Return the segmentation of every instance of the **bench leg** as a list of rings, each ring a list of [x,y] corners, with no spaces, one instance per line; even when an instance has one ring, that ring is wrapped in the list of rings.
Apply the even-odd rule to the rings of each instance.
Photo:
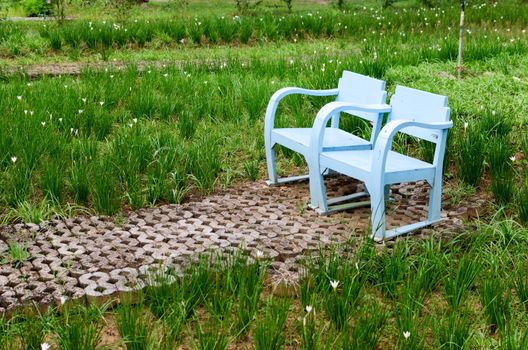
[[[328,205],[326,199],[326,192],[324,182],[323,173],[320,171],[314,171],[314,166],[309,166],[309,174],[310,182],[309,180],[310,196],[310,207],[313,209],[318,208],[318,211],[327,212],[328,210]]]
[[[268,185],[276,184],[278,183],[277,179],[276,160],[276,155],[273,146],[266,145],[266,156],[268,175],[268,182],[267,180]]]
[[[372,239],[377,240],[383,240],[385,237],[385,195],[386,187],[380,181],[376,181],[370,186],[368,186],[371,199],[371,215]]]
[[[441,181],[438,181],[435,177],[434,185],[430,189],[429,208],[428,215],[428,219],[431,221],[439,220],[441,218],[441,214],[442,186]]]

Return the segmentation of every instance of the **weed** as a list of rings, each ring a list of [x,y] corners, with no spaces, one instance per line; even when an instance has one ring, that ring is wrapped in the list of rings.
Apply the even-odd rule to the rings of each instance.
[[[508,287],[499,279],[493,278],[495,279],[486,279],[483,284],[481,291],[481,302],[484,308],[490,327],[491,333],[494,333],[498,330],[502,332],[508,327],[511,316],[510,305],[510,292]]]
[[[18,320],[17,321],[21,322],[21,327],[19,327],[19,337],[22,347],[22,348],[30,350],[41,350],[41,345],[44,341],[47,331],[45,322],[47,321],[37,312],[33,312],[36,310],[28,310],[18,316]]]
[[[128,350],[145,349],[152,346],[152,339],[151,322],[144,312],[141,294],[139,297],[139,301],[136,306],[132,304],[132,297],[130,294],[126,300],[122,301],[119,305],[116,312],[117,327],[122,338]]]
[[[284,334],[284,329],[290,305],[290,301],[277,298],[272,298],[267,300],[267,303],[264,309],[264,316],[257,320],[253,336],[254,334],[255,347],[257,350],[262,349],[281,349],[283,346],[285,341]]]
[[[195,334],[198,341],[198,346],[196,346],[197,349],[208,350],[223,350],[227,349],[229,344],[229,340],[227,335],[222,328],[217,325],[208,325],[205,329],[201,324],[197,322],[195,329]]]
[[[379,256],[376,262],[376,270],[374,273],[374,279],[385,295],[393,299],[397,297],[397,288],[404,280],[404,276],[405,272],[408,268],[408,262],[406,258],[407,253],[405,246],[399,243],[391,253],[387,249]]]
[[[245,173],[249,180],[254,181],[256,181],[259,177],[259,163],[261,163],[257,160],[251,160],[253,161],[248,161],[244,162],[244,169]]]
[[[485,156],[484,147],[485,144],[483,135],[478,127],[471,123],[464,131],[459,134],[458,146],[459,150],[460,160],[458,163],[459,170],[462,181],[471,186],[477,186],[480,182],[484,168],[484,160]]]
[[[0,264],[13,263],[17,268],[26,261],[28,261],[31,257],[30,253],[25,245],[16,243],[10,243],[8,246],[8,256],[3,259]]]
[[[469,290],[472,286],[478,274],[480,273],[482,266],[479,259],[471,256],[465,255],[458,261],[458,265],[456,269],[452,268],[444,283],[447,301],[452,310],[457,310],[467,297]]]
[[[238,297],[238,306],[236,310],[237,318],[234,326],[235,336],[246,335],[256,313],[261,293],[263,289],[264,279],[266,274],[267,264],[258,260],[253,264],[246,265],[239,276]]]
[[[522,350],[528,348],[528,331],[525,329],[517,330],[512,328],[501,338],[500,345],[500,349],[505,350]]]
[[[439,327],[435,326],[434,328],[438,333],[437,338],[439,348],[450,350],[457,350],[464,349],[466,345],[471,337],[471,320],[464,312],[452,311],[441,321]]]
[[[93,175],[91,178],[91,187],[92,197],[96,210],[106,215],[113,215],[118,211],[120,202],[118,192],[117,182],[115,177],[113,164],[107,158],[95,163],[95,170]]]
[[[518,216],[519,220],[522,224],[528,224],[528,177],[521,186],[521,187],[517,194],[516,199],[516,203],[518,212]]]
[[[95,306],[86,307],[78,305],[72,308],[68,306],[64,307],[64,312],[61,319],[58,320],[53,327],[57,337],[57,343],[61,349],[69,350],[84,349],[88,350],[93,349],[95,350],[101,339],[101,334],[102,326],[101,322],[102,318],[102,312]]]
[[[505,140],[500,138],[495,138],[490,142],[488,153],[488,163],[490,166],[490,171],[492,180],[491,189],[499,205],[505,205],[511,202],[514,194],[515,178],[510,157],[513,152]]]
[[[38,224],[45,220],[50,218],[54,214],[54,210],[47,199],[43,199],[38,205],[33,205],[32,203],[25,201],[19,203],[16,209],[17,210],[13,209],[12,213],[13,213],[12,217],[16,220],[20,220],[26,223],[34,223]]]
[[[376,349],[381,333],[379,330],[383,328],[389,317],[388,313],[381,308],[378,304],[369,304],[361,308],[358,316],[355,321],[354,327],[346,329],[345,331],[341,333],[341,348],[345,350]]]

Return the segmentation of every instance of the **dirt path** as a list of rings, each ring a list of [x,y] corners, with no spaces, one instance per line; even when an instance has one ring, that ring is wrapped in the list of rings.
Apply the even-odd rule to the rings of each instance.
[[[186,65],[192,64],[197,65],[218,65],[224,62],[224,60],[202,60],[170,61],[139,61],[135,62],[119,61],[108,62],[86,63],[64,63],[42,64],[25,65],[9,66],[0,72],[5,75],[24,74],[33,79],[43,76],[78,75],[83,71],[88,70],[98,71],[109,70],[115,71],[119,70],[123,70],[128,66],[132,65],[136,66],[138,70],[142,71],[151,68],[162,68],[168,66],[174,66],[182,68]]]

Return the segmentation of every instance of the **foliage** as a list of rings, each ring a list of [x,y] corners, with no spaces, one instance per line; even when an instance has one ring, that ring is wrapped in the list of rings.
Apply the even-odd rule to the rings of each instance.
[[[24,11],[25,15],[29,17],[45,16],[51,14],[51,8],[48,3],[44,0],[22,0],[21,4]]]

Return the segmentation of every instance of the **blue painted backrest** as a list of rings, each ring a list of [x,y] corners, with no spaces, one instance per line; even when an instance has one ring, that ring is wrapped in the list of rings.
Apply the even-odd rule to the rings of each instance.
[[[359,74],[348,71],[344,71],[342,76],[339,80],[338,88],[339,92],[335,101],[344,102],[348,102],[360,104],[378,104],[387,102],[386,101],[385,81],[380,80]],[[378,114],[376,113],[360,112],[353,112],[353,114],[372,121],[377,120]]]
[[[389,121],[396,120],[411,120],[423,122],[445,122],[450,120],[450,110],[447,106],[448,100],[446,96],[439,95],[398,85],[395,92],[391,99],[391,105],[392,109],[389,117]],[[426,129],[417,127],[409,127],[401,130],[401,132],[432,142],[437,143],[442,131]]]

